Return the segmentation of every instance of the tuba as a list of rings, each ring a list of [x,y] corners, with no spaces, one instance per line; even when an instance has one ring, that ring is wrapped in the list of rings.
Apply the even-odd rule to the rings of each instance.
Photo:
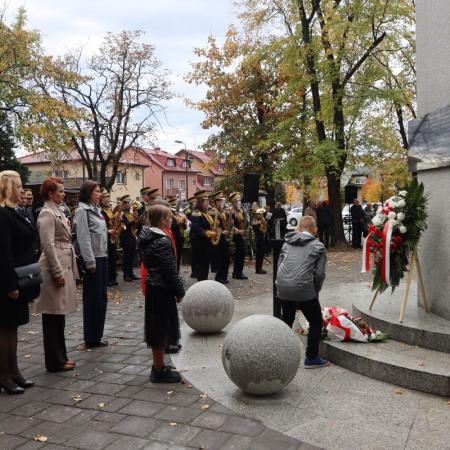
[[[219,244],[222,232],[221,225],[220,227],[219,211],[216,211],[216,213],[214,216],[214,221],[212,229],[212,231],[216,233],[216,235],[211,241],[214,246],[216,246]]]

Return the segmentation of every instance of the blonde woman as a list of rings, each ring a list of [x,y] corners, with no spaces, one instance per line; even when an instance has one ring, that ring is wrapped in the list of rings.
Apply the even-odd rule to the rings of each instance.
[[[32,224],[21,214],[17,210],[18,205],[24,193],[21,180],[19,174],[14,171],[1,171],[0,176],[0,310],[0,389],[4,390],[9,394],[19,394],[24,392],[24,388],[33,386],[33,382],[24,379],[19,370],[17,362],[17,327],[29,323],[29,309],[28,302],[39,295],[39,290],[29,293],[19,290],[19,281],[15,269],[35,263],[35,258],[33,247],[35,236]]]
[[[46,369],[50,372],[72,370],[76,364],[68,359],[65,342],[65,315],[77,311],[76,279],[78,275],[74,251],[72,245],[71,224],[58,207],[64,202],[64,183],[62,179],[57,177],[49,177],[43,181],[40,191],[41,196],[45,203],[38,217],[37,225],[42,249],[42,253],[39,262],[43,278],[40,295],[35,303],[34,312],[42,313],[42,320],[45,360]]]

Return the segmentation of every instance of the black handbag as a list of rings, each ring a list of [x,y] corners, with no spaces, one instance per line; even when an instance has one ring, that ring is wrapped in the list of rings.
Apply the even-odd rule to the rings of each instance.
[[[29,302],[33,300],[39,296],[40,292],[40,286],[43,280],[41,273],[39,263],[34,263],[25,266],[21,266],[14,269],[16,273],[19,293],[19,298],[23,299]]]

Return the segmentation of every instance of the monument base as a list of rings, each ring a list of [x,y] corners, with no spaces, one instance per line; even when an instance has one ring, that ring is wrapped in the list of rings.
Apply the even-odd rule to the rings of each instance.
[[[450,320],[450,293],[448,288],[450,283],[450,172],[450,166],[426,171],[419,171],[418,178],[425,186],[425,191],[429,193],[428,214],[428,228],[423,235],[420,243],[419,256],[423,274],[425,287],[430,308],[433,313]]]

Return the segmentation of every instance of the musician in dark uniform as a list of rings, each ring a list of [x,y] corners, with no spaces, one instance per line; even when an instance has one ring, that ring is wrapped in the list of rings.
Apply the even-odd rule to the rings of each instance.
[[[248,277],[244,275],[243,271],[245,259],[245,243],[244,238],[246,231],[246,220],[245,213],[241,208],[241,195],[239,192],[230,193],[229,200],[233,206],[231,211],[233,230],[232,232],[235,249],[234,257],[233,272],[232,277],[235,279],[242,279],[240,280],[248,279]]]
[[[117,233],[115,229],[115,225],[114,214],[111,205],[110,193],[104,188],[102,189],[101,204],[101,211],[106,223],[108,232],[108,287],[110,287],[118,285],[116,268],[117,258]]]
[[[266,245],[265,246],[267,232],[268,230],[267,223],[264,217],[265,212],[265,208],[260,208],[252,210],[252,220],[251,222],[252,228],[255,234],[255,270],[256,274],[266,274],[267,272],[262,269]]]
[[[140,279],[133,272],[133,264],[136,245],[136,240],[137,226],[139,222],[139,218],[138,215],[131,212],[131,198],[129,195],[125,195],[120,198],[121,203],[121,210],[116,213],[115,221],[120,221],[119,234],[120,244],[123,250],[123,266],[124,281],[129,282]]]
[[[195,193],[196,203],[196,207],[191,216],[191,226],[190,235],[192,254],[195,255],[195,263],[194,272],[198,281],[200,281],[208,279],[209,266],[210,262],[210,254],[211,240],[217,236],[217,233],[213,230],[214,222],[213,218],[208,213],[208,191],[202,190]]]
[[[145,218],[145,212],[155,199],[161,196],[158,188],[152,188],[148,186],[141,189],[140,192],[143,200],[142,205],[137,211],[139,217],[138,230],[138,235],[142,228]]]
[[[212,242],[215,247],[216,265],[216,271],[215,280],[223,284],[228,284],[228,274],[230,261],[229,246],[228,240],[231,230],[231,220],[230,213],[224,209],[225,203],[225,198],[223,192],[219,191],[211,195],[211,201],[213,209],[211,213],[215,222],[216,231],[221,235],[212,240]]]
[[[178,212],[177,206],[178,200],[176,197],[169,197],[165,199],[169,204],[171,208],[172,212],[172,217],[171,228],[172,234],[174,238],[176,246],[176,253],[177,267],[178,273],[180,269],[181,259],[183,249],[184,241],[184,232],[187,226],[186,223],[186,217]]]
[[[196,201],[195,196],[188,198],[189,205],[185,208],[183,212],[185,216],[189,222],[192,222],[192,213],[194,210],[196,206]],[[190,277],[192,278],[196,278],[195,271],[194,272],[195,262],[195,255],[191,250],[191,273]]]

